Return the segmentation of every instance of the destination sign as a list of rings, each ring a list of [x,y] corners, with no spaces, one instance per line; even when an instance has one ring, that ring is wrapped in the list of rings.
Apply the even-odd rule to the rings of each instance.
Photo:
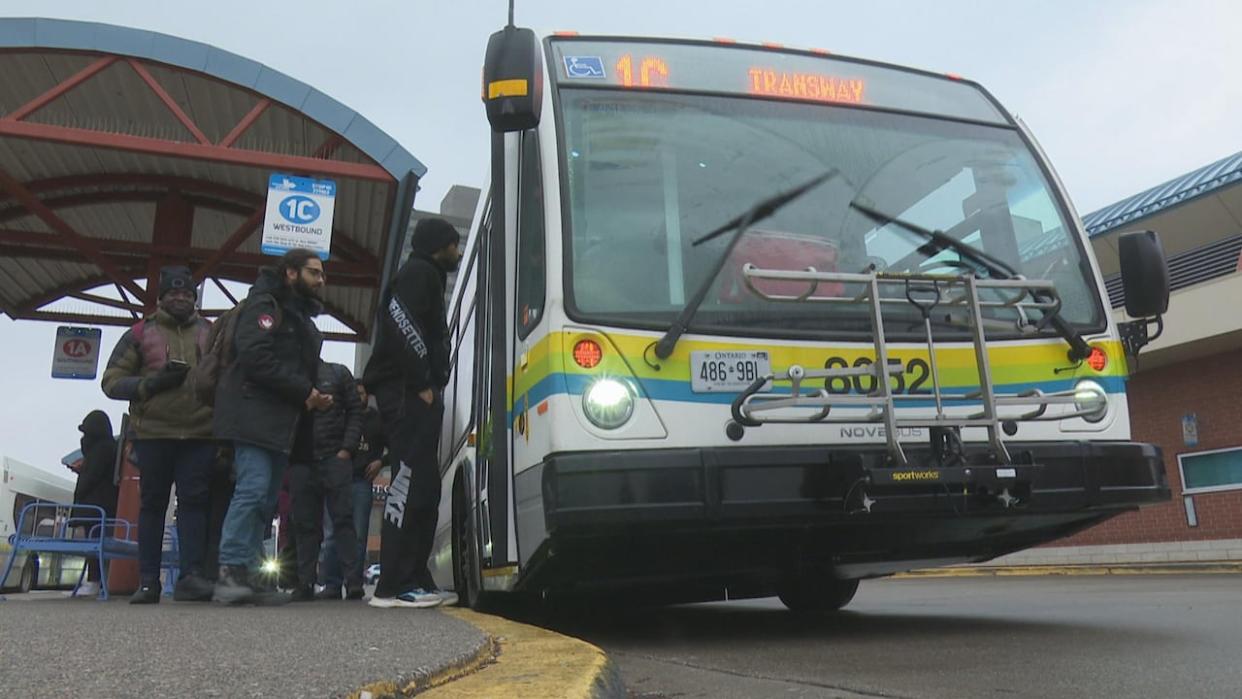
[[[551,76],[563,87],[612,87],[641,90],[668,90],[732,94],[825,103],[877,107],[1004,124],[1008,121],[977,86],[955,79],[839,58],[824,54],[808,54],[719,43],[634,41],[571,37],[558,37],[552,40]]]

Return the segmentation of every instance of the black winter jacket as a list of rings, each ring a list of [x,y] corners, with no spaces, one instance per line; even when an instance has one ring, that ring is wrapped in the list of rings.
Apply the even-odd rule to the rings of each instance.
[[[310,453],[310,430],[298,428],[305,411],[305,401],[314,385],[323,337],[311,320],[320,311],[320,303],[293,292],[276,268],[264,268],[251,289],[237,318],[234,336],[235,361],[223,370],[217,388],[213,423],[215,437],[244,442],[287,454],[295,452]],[[308,443],[294,445],[298,436]]]
[[[320,392],[334,396],[333,404],[327,410],[315,412],[313,418],[313,455],[316,461],[334,456],[341,450],[349,451],[351,458],[357,453],[363,426],[364,407],[358,395],[355,380],[348,368],[340,364],[320,361],[316,386]]]
[[[113,481],[117,450],[117,443],[114,437],[110,420],[104,412],[97,410],[88,414],[79,428],[83,433],[80,443],[83,459],[74,493],[74,504],[94,505],[103,508],[108,517],[115,516],[118,493],[118,487]],[[80,516],[89,516],[88,512]]]
[[[409,258],[384,294],[373,353],[364,371],[363,382],[372,393],[384,387],[402,386],[407,395],[429,388],[441,388],[447,384],[450,352],[445,303],[447,272],[430,257],[418,255]]]
[[[363,419],[362,436],[359,442],[358,451],[354,452],[353,465],[353,474],[354,480],[364,480],[366,469],[372,462],[379,460],[385,465],[390,464],[391,456],[387,451],[387,442],[383,430],[383,423],[379,413],[375,408],[365,407]]]

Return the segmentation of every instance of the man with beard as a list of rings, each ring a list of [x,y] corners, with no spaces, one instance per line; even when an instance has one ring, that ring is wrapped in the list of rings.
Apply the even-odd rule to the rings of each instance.
[[[365,370],[363,382],[375,396],[394,459],[394,474],[385,507],[381,533],[381,573],[371,605],[378,607],[431,607],[450,600],[452,596],[440,592],[427,566],[436,528],[441,489],[437,455],[443,412],[442,389],[447,384],[449,367],[449,338],[445,303],[446,277],[458,268],[461,257],[458,232],[450,223],[438,218],[420,219],[413,233],[411,255],[384,295],[373,354]]]
[[[323,338],[312,320],[321,310],[320,296],[326,279],[322,262],[313,251],[298,249],[287,252],[275,266],[262,270],[236,318],[233,337],[235,361],[223,368],[216,390],[214,425],[215,436],[234,442],[235,490],[223,525],[219,554],[220,568],[212,600],[224,603],[280,604],[289,601],[289,596],[276,592],[270,582],[263,583],[258,576],[265,530],[274,515],[282,479],[290,459],[310,459],[312,449],[310,412],[330,407],[333,397],[320,393],[314,383]]]
[[[210,323],[196,312],[197,293],[188,267],[163,267],[159,280],[159,304],[157,312],[134,325],[121,338],[112,353],[102,379],[103,390],[110,398],[129,401],[134,455],[140,475],[140,506],[138,528],[139,560],[139,587],[130,600],[131,605],[159,603],[161,586],[159,580],[165,519],[174,482],[177,490],[177,525],[181,576],[176,585],[173,599],[180,601],[203,601],[211,598],[212,584],[204,578],[202,566],[205,548],[209,474],[218,447],[212,439],[212,409],[198,400],[184,378],[205,349]]]

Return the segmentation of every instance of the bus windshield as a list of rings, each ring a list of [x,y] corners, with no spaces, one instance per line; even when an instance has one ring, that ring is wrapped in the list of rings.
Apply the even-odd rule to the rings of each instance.
[[[1002,261],[1027,278],[1054,281],[1063,304],[1060,316],[1081,330],[1102,326],[1102,314],[1088,262],[1037,162],[1017,132],[1011,127],[829,105],[653,91],[565,89],[561,93],[568,205],[566,290],[572,312],[583,320],[663,329],[680,311],[728,246],[729,234],[695,247],[692,242],[767,197],[834,169],[840,174],[800,197],[743,235],[694,318],[695,332],[786,334],[866,334],[871,322],[862,306],[766,303],[744,287],[740,269],[746,262],[767,269],[861,272],[867,270],[955,274],[986,272],[953,250],[937,246],[897,224],[880,225],[850,205],[855,202],[926,229],[941,231]],[[915,335],[921,328],[915,308],[885,311],[886,332]],[[763,282],[773,294],[797,294],[806,287],[795,282]],[[841,293],[826,284],[816,293]]]

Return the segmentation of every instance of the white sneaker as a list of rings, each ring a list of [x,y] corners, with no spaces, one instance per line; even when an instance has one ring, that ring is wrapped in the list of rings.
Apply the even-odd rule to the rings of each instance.
[[[85,581],[78,588],[75,596],[82,597],[95,597],[99,595],[100,587],[97,582]]]
[[[390,598],[382,598],[374,595],[368,602],[369,606],[380,608],[427,608],[436,606],[442,603],[442,598],[438,594],[428,592],[420,588],[412,590]]]

